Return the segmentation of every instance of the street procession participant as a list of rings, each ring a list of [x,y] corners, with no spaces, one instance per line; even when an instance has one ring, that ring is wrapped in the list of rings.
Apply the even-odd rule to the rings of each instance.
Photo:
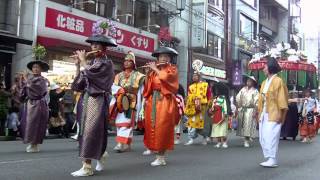
[[[268,56],[267,63],[263,70],[267,77],[263,82],[260,90],[258,103],[259,123],[259,138],[260,142],[263,152],[264,157],[267,161],[260,163],[261,166],[266,167],[277,167],[278,165],[277,159],[280,134],[281,128],[281,124],[284,122],[288,108],[288,90],[285,84],[281,78],[277,76],[277,73],[281,71],[281,68],[276,59]]]
[[[203,140],[202,144],[205,145],[207,144],[207,136],[204,131],[203,132],[205,122],[204,121],[205,115],[207,108],[208,101],[211,99],[211,91],[207,82],[201,80],[201,76],[200,72],[195,71],[192,78],[193,82],[189,87],[188,90],[187,100],[186,104],[185,113],[188,118],[187,124],[188,130],[188,135],[189,141],[184,145],[192,145],[199,134],[203,136]]]
[[[43,143],[43,140],[45,136],[49,117],[49,109],[48,104],[46,100],[46,96],[48,92],[48,80],[40,74],[41,72],[45,72],[49,70],[49,65],[41,60],[36,60],[28,63],[27,68],[32,71],[32,76],[27,73],[23,75],[25,76],[20,76],[19,85],[21,89],[19,94],[20,98],[23,102],[23,107],[21,113],[21,133],[23,140],[25,144],[29,144],[27,148],[26,147],[26,152],[34,153],[39,151],[38,145]]]
[[[178,78],[178,71],[176,66],[172,64],[178,54],[177,50],[167,47],[160,47],[151,55],[157,58],[157,63],[153,62],[148,63],[147,66],[150,70],[147,75],[145,82],[143,95],[145,99],[145,124],[144,145],[151,151],[156,152],[156,159],[151,164],[151,166],[162,166],[166,165],[165,154],[168,150],[173,150],[174,146],[174,130],[175,124],[179,122],[178,115],[179,117],[176,98],[175,94],[177,93],[179,85]]]
[[[78,138],[80,130],[80,122],[81,116],[80,118],[81,112],[81,106],[80,106],[82,103],[82,93],[80,92],[74,92],[75,99],[75,103],[73,111],[73,114],[75,114],[75,121],[73,125],[72,129],[76,128],[76,132],[75,135],[71,136],[72,139],[77,140],[78,140]]]
[[[236,103],[238,107],[238,119],[237,136],[245,137],[244,138],[244,147],[250,147],[250,138],[254,138],[257,134],[256,130],[257,124],[256,116],[257,106],[258,97],[259,93],[255,86],[257,82],[255,78],[251,76],[246,75],[247,80],[246,82],[246,86],[242,88],[236,97]]]
[[[216,95],[209,103],[209,105],[208,114],[211,115],[212,121],[212,123],[211,138],[216,138],[218,143],[214,146],[217,148],[221,148],[220,147],[224,148],[228,148],[227,140],[228,130],[228,112],[227,99],[225,95],[224,96],[221,89],[216,89],[215,95]]]
[[[107,47],[116,47],[117,44],[113,38],[105,36],[99,31],[94,31],[92,36],[87,39],[86,42],[90,43],[92,51],[87,53],[83,50],[79,50],[74,53],[76,68],[76,77],[72,85],[72,89],[78,92],[82,92],[83,95],[80,106],[81,112],[80,116],[79,149],[79,157],[83,159],[83,165],[81,169],[70,174],[73,176],[89,176],[93,175],[93,172],[91,164],[92,159],[98,160],[97,161],[96,171],[101,171],[104,169],[104,165],[107,153],[105,152],[107,143],[107,123],[106,121],[108,113],[109,97],[114,78],[114,70],[112,61],[106,57],[106,51]],[[91,52],[95,57],[87,64],[87,58]],[[80,64],[85,64],[84,69],[80,72]],[[93,27],[101,28],[98,21]]]
[[[289,91],[289,97],[290,99],[288,101],[288,110],[285,121],[282,126],[280,136],[283,140],[287,140],[288,137],[292,137],[292,140],[296,141],[296,136],[298,135],[299,123],[299,116],[301,115],[302,103],[298,103],[297,101],[291,101],[299,97],[298,96],[298,91],[292,90],[294,91]]]
[[[311,97],[311,91],[310,89],[306,89],[304,92],[304,96],[306,96],[301,101],[303,105],[302,112],[302,118],[300,118],[299,127],[300,135],[302,139],[302,142],[307,143],[311,143],[313,138],[316,136],[316,126],[315,121],[314,112],[316,109],[316,104],[317,106],[316,99],[315,99]]]
[[[185,94],[183,86],[180,83],[179,86],[178,93],[176,95],[177,105],[178,103],[179,114],[180,116],[178,124],[175,127],[175,137],[174,144],[176,145],[180,144],[181,132],[182,131],[183,119],[185,107],[184,98],[185,98]]]
[[[116,94],[117,98],[117,115],[115,120],[115,124],[117,128],[117,135],[116,140],[117,144],[113,149],[118,152],[123,152],[131,150],[131,144],[133,136],[133,129],[135,125],[135,122],[137,118],[137,113],[139,110],[139,108],[137,112],[137,108],[141,107],[141,94],[143,91],[143,86],[145,75],[139,72],[136,67],[135,56],[133,52],[129,51],[125,59],[123,66],[123,71],[116,75],[114,81],[114,85],[121,87]]]
[[[316,103],[317,101],[316,110],[315,116],[316,120],[316,124],[315,122],[316,126],[316,130],[315,134],[319,134],[318,133],[320,126],[320,89],[317,90]]]

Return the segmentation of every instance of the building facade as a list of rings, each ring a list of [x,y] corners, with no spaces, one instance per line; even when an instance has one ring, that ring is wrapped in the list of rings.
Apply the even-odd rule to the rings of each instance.
[[[288,27],[289,33],[289,40],[292,45],[295,49],[302,50],[303,48],[303,34],[301,22],[301,4],[300,6],[301,0],[290,0],[289,9],[290,14],[289,19],[289,29]]]
[[[243,80],[242,75],[247,72],[248,68],[247,68],[249,61],[252,57],[258,50],[259,18],[259,0],[236,0],[231,4],[232,8],[232,22],[231,20],[232,26],[231,33],[232,41],[231,45],[232,53],[232,63],[230,67],[232,67],[232,85],[237,88],[241,86],[243,82],[241,81]]]
[[[190,58],[188,70],[189,83],[191,83],[191,79],[193,71],[191,65],[194,60],[198,59],[204,62],[204,65],[201,71],[203,79],[209,82],[212,81],[219,81],[223,83],[228,84],[227,72],[226,69],[227,57],[227,53],[226,49],[227,45],[226,37],[227,35],[226,31],[228,32],[225,22],[228,20],[226,12],[228,5],[227,1],[219,0],[193,0],[191,4],[192,5],[192,9],[190,13],[190,33],[188,37],[190,37],[189,41],[189,52]]]
[[[260,1],[259,28],[260,33],[259,34],[259,51],[263,53],[274,46],[278,43],[284,42],[285,43],[289,43],[290,39],[290,34],[291,34],[289,26],[290,13],[289,4],[289,0],[267,0],[265,1]]]
[[[59,83],[66,83],[72,80],[74,73],[74,67],[73,60],[69,57],[76,49],[84,49],[89,50],[89,44],[85,43],[85,39],[90,35],[93,22],[99,19],[106,18],[111,19],[114,23],[116,27],[116,32],[113,36],[119,45],[118,47],[109,49],[109,56],[115,63],[116,71],[120,71],[122,66],[122,62],[125,55],[129,50],[133,51],[136,55],[138,66],[155,59],[150,54],[160,45],[168,45],[178,50],[179,54],[177,61],[180,82],[185,88],[190,83],[192,70],[191,65],[193,60],[198,59],[204,61],[204,68],[201,70],[205,78],[209,81],[217,78],[222,82],[227,83],[226,69],[225,32],[225,9],[227,4],[222,0],[187,0],[183,1],[169,0],[162,1],[158,0],[113,0],[109,1],[103,0],[88,1],[84,0],[34,0],[31,4],[34,10],[25,16],[29,18],[30,24],[35,24],[29,39],[34,39],[34,44],[40,44],[46,47],[47,51],[47,55],[45,59],[50,65],[49,73],[45,74],[49,79]],[[21,60],[16,59],[14,73],[25,69],[25,64],[33,59],[30,55]],[[195,34],[201,34],[201,42],[196,42]],[[28,53],[32,54],[31,47]],[[181,5],[185,2],[185,6]]]
[[[31,13],[33,9],[29,1],[15,0],[2,0],[0,3],[0,60],[1,58],[0,67],[0,83],[4,85],[8,89],[10,88],[12,79],[12,71],[14,73],[17,62],[21,61],[31,55],[27,54],[31,51],[31,47],[33,40],[32,35],[32,22],[28,21],[25,15],[29,13],[25,11],[27,7]]]
[[[6,17],[15,13],[6,11],[16,11],[17,2],[7,1],[5,5],[0,7],[8,9],[5,11],[1,11],[0,20],[1,28],[11,28],[13,33],[17,32],[17,27],[8,25],[17,25],[17,20],[7,21],[16,18],[20,21],[19,32],[20,36],[31,41],[23,41],[15,36],[15,39],[21,43],[28,43],[29,46],[17,44],[16,48],[16,52],[12,53],[12,72],[5,71],[10,74],[11,79],[15,73],[26,70],[26,64],[32,60],[32,48],[30,45],[33,40],[33,45],[39,44],[44,45],[47,50],[47,55],[44,60],[50,64],[50,70],[46,76],[51,80],[61,83],[67,83],[73,78],[74,72],[74,67],[73,60],[69,57],[76,49],[84,49],[89,50],[89,44],[84,41],[91,33],[92,25],[96,20],[106,18],[110,19],[114,22],[116,29],[116,33],[112,35],[120,46],[108,50],[109,57],[114,60],[116,71],[120,71],[122,67],[123,58],[129,50],[135,52],[137,64],[140,65],[155,59],[150,55],[158,45],[158,37],[159,27],[164,26],[168,26],[169,21],[164,15],[159,18],[157,14],[151,13],[151,1],[135,0],[109,1],[97,0],[93,1],[77,0],[72,1],[68,0],[43,0],[21,1],[20,10],[21,14],[18,17]],[[4,40],[7,45],[12,41]],[[2,42],[2,33],[0,39]]]

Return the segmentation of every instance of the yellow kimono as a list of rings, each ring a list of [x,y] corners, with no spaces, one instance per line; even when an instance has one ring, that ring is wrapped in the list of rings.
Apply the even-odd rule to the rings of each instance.
[[[263,93],[263,90],[266,83],[266,79],[262,84],[261,87],[258,101],[258,105],[259,119],[260,119],[263,112],[264,104],[265,102],[266,108],[266,113],[268,113],[269,117],[269,121],[277,122],[279,123],[283,123],[285,119],[287,110],[288,110],[288,90],[285,83],[284,83],[280,77],[276,76],[272,79],[272,80],[270,85],[266,94]]]
[[[186,116],[188,116],[188,119],[187,126],[191,128],[202,129],[204,128],[204,120],[205,112],[207,108],[207,103],[211,96],[211,93],[207,82],[200,82],[196,83],[191,84],[189,87],[187,101],[185,111]],[[195,101],[198,99],[200,101],[201,107],[201,112],[196,112],[196,105]]]

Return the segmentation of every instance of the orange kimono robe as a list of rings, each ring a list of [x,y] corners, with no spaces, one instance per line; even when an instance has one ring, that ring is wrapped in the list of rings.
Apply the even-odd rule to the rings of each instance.
[[[179,85],[178,80],[178,72],[176,66],[172,65],[167,65],[161,69],[159,75],[154,72],[150,72],[146,78],[144,90],[143,95],[145,99],[145,126],[144,143],[147,148],[153,151],[158,151],[172,150],[174,145],[174,127],[177,120],[178,122],[179,112],[175,95],[177,93]]]

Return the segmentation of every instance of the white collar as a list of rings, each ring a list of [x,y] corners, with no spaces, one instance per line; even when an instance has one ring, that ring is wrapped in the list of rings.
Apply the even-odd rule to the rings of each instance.
[[[268,78],[267,77],[267,82],[273,81],[271,80],[278,74],[273,74],[275,75],[272,75],[270,79]]]

